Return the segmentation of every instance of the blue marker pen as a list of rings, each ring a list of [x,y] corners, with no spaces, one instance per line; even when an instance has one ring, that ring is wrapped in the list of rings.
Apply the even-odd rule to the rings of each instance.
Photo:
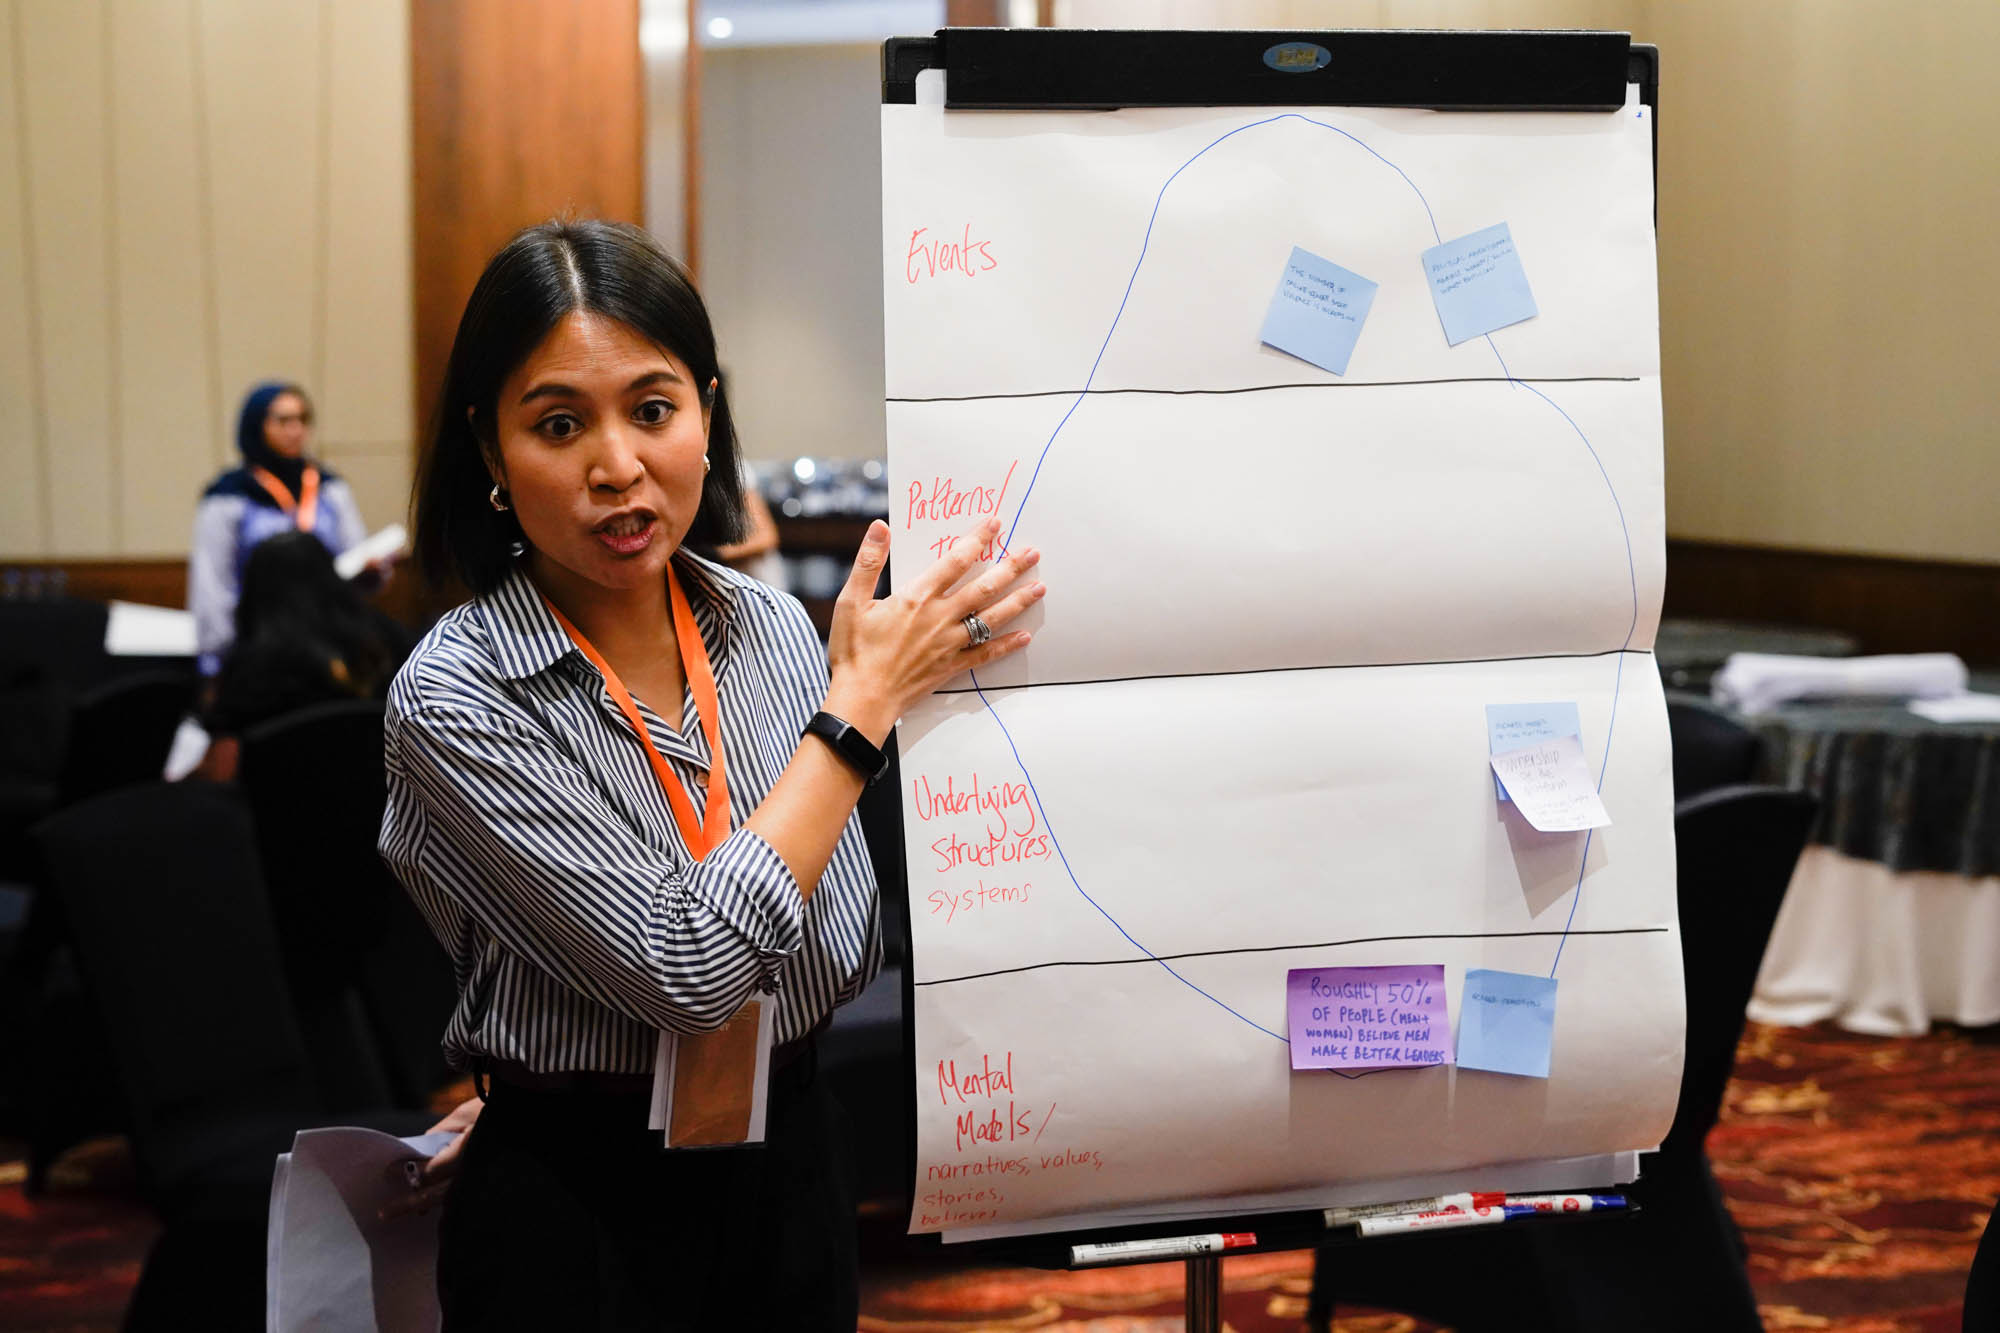
[[[1508,1196],[1504,1202],[1508,1208],[1523,1207],[1533,1212],[1556,1213],[1569,1213],[1621,1209],[1629,1206],[1625,1196],[1613,1194],[1559,1194]]]

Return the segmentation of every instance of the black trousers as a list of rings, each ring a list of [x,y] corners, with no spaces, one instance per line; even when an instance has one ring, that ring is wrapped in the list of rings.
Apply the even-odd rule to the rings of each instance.
[[[857,1245],[851,1157],[844,1119],[816,1072],[810,1052],[772,1075],[765,1146],[665,1152],[658,1132],[646,1130],[647,1095],[530,1091],[495,1081],[440,1218],[438,1278],[445,1333],[493,1330],[713,1330],[718,1329],[855,1330],[858,1311]]]

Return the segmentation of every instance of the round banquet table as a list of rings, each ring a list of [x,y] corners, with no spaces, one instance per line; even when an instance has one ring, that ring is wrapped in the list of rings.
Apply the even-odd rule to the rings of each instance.
[[[1655,640],[1655,661],[1667,689],[1707,691],[1714,676],[1735,652],[1826,657],[1851,657],[1860,650],[1856,638],[1839,631],[1707,619],[1669,618],[1661,620]]]
[[[1795,1026],[1830,1019],[1851,1030],[1878,1035],[1921,1034],[1935,1018],[1973,1026],[2000,1022],[2000,723],[1933,723],[1888,700],[1797,703],[1743,721],[1763,739],[1761,780],[1813,792],[1821,801],[1820,813],[1774,926],[1748,1013],[1757,1021]],[[1971,684],[1978,693],[2000,693],[2000,676],[1979,674]]]

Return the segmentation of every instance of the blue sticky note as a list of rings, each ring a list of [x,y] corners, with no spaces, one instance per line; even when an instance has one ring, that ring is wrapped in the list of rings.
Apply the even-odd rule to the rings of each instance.
[[[1501,223],[1426,249],[1421,260],[1448,343],[1453,345],[1536,316],[1538,311],[1507,224]]]
[[[1295,246],[1290,255],[1267,312],[1259,339],[1264,343],[1336,374],[1344,374],[1375,294],[1378,284]]]
[[[1575,702],[1488,704],[1486,710],[1489,732],[1489,754],[1504,754],[1535,742],[1574,735],[1581,739],[1580,720]],[[1503,802],[1510,799],[1496,775],[1494,781],[1497,798]]]
[[[1484,969],[1467,969],[1462,995],[1457,1044],[1457,1064],[1461,1068],[1540,1078],[1549,1077],[1557,987],[1555,978]]]

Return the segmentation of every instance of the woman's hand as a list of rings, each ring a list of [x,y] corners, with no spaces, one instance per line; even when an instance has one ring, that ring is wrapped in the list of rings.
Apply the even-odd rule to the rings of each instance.
[[[393,1200],[379,1211],[383,1220],[426,1212],[442,1199],[456,1173],[464,1145],[485,1104],[477,1097],[466,1100],[429,1129],[427,1133],[452,1132],[458,1135],[434,1156],[420,1163],[413,1161],[397,1163],[393,1169],[395,1181],[410,1185],[410,1192]]]
[[[873,594],[889,551],[889,529],[880,519],[871,524],[835,609],[827,648],[831,681],[826,706],[880,745],[903,712],[956,673],[985,666],[1026,646],[1032,636],[1026,631],[1000,633],[1003,628],[1044,596],[1045,584],[1020,581],[1039,561],[1039,552],[1028,546],[1015,551],[975,578],[963,581],[1000,532],[999,522],[989,519],[952,546],[939,561],[896,595],[878,600]],[[973,648],[964,620],[976,613],[995,634],[989,642]]]

